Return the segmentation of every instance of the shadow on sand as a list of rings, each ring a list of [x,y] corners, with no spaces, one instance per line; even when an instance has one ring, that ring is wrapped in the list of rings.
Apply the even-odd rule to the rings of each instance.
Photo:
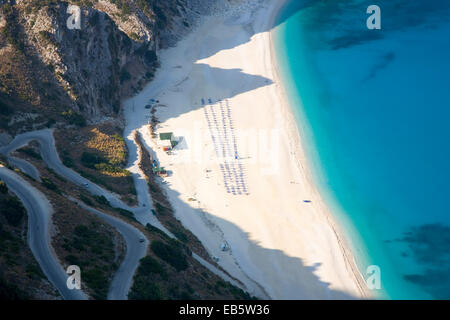
[[[219,99],[222,100],[231,98],[246,92],[249,92],[265,86],[273,85],[274,83],[271,79],[261,76],[248,74],[238,68],[230,69],[225,69],[213,67],[203,63],[193,63],[193,69],[195,73],[201,73],[205,80],[206,85],[202,88],[205,96],[194,97],[196,98],[193,104],[189,105],[189,111],[205,107],[201,102],[202,98],[207,105],[210,97],[215,104]],[[184,101],[182,105],[170,104],[170,112],[166,112],[166,108],[159,108],[157,114],[158,121],[162,123],[172,118],[175,118],[187,112],[186,105]],[[170,88],[169,91],[176,92],[181,91],[181,87],[188,78],[186,77]],[[221,88],[218,93],[216,88]]]
[[[251,238],[249,234],[233,223],[213,215],[199,208],[195,208],[179,198],[180,194],[171,188],[170,183],[166,183],[164,191],[176,211],[177,218],[181,220],[184,226],[195,225],[204,229],[204,233],[214,234],[214,238],[218,243],[216,251],[209,254],[222,258],[231,253],[221,251],[220,245],[224,240],[228,243],[234,259],[240,263],[239,268],[251,282],[256,283],[268,297],[278,299],[359,299],[349,293],[329,288],[330,284],[320,279],[316,274],[322,263],[306,265],[301,258],[289,256],[280,250],[265,248]],[[250,264],[254,263],[254,267],[251,271],[242,269],[242,265]],[[247,243],[247,248],[236,248],[243,243]]]
[[[272,84],[273,80],[260,76],[243,73],[241,69],[225,69],[215,68],[195,61],[211,57],[220,52],[248,43],[254,35],[267,32],[283,23],[301,10],[313,8],[305,24],[306,31],[311,32],[312,38],[321,36],[324,43],[332,50],[341,50],[367,42],[382,39],[385,35],[384,30],[396,31],[428,23],[436,12],[443,8],[439,19],[446,19],[446,15],[450,10],[447,1],[439,0],[433,7],[426,2],[396,1],[382,1],[383,12],[388,16],[395,16],[397,19],[387,19],[383,21],[383,31],[368,33],[365,23],[366,16],[365,10],[371,2],[364,0],[359,2],[328,0],[320,1],[315,0],[291,1],[281,11],[274,27],[268,24],[256,25],[244,22],[243,31],[236,38],[232,33],[222,35],[226,41],[217,41],[213,35],[204,37],[203,45],[195,59],[191,63],[201,71],[212,87],[217,86],[223,89],[225,96],[216,97],[205,86],[205,98],[225,99]],[[177,191],[171,189],[170,184],[166,184],[166,191],[176,210],[178,216],[186,227],[203,224],[211,232],[227,238],[233,252],[233,244],[248,243],[247,248],[240,248],[238,261],[255,262],[255,268],[251,270],[242,270],[251,278],[265,287],[271,297],[276,298],[309,299],[327,298],[332,299],[352,299],[357,298],[347,293],[331,289],[330,284],[320,279],[316,274],[321,264],[306,265],[302,259],[286,255],[283,251],[265,248],[251,238],[249,234],[236,225],[202,210],[195,208],[181,200]],[[445,268],[439,269],[439,274],[443,277],[436,277],[436,272],[413,275],[406,275],[407,280],[419,284],[430,285],[429,291],[437,298],[449,297],[444,284],[436,289],[431,287],[432,282],[441,284],[448,279],[448,263]],[[369,79],[396,57],[389,51],[383,55],[379,63],[375,65]],[[225,24],[239,26],[247,17],[236,16],[226,19]],[[418,235],[429,234],[431,240],[435,241],[436,225],[417,232]],[[404,238],[413,246],[421,247],[425,243],[423,236],[415,238]],[[411,20],[411,13],[424,12],[415,20]],[[170,117],[176,117],[186,110],[174,111]],[[170,118],[164,112],[159,119],[163,122]],[[416,248],[415,254],[420,257],[421,252]],[[198,103],[192,108],[200,108],[202,104]],[[398,7],[402,7],[402,14],[399,14]],[[216,253],[220,254],[219,246]],[[332,29],[336,32],[326,32]]]
[[[231,49],[249,42],[254,35],[270,31],[285,22],[298,12],[312,6],[317,4],[317,0],[299,0],[291,1],[286,1],[286,3],[279,12],[275,20],[273,25],[266,23],[262,25],[257,25],[250,23],[245,24],[246,17],[238,16],[232,16],[225,20],[225,25],[240,25],[244,24],[244,28],[246,32],[237,37],[224,34],[222,39],[226,39],[228,41],[220,41],[219,46],[208,46],[209,41],[214,40],[208,38],[204,39],[205,46],[200,54],[199,59],[204,59],[212,56],[221,51]]]
[[[204,95],[204,99],[211,98],[214,102],[220,99],[227,99],[246,92],[249,92],[262,87],[274,84],[273,80],[262,76],[249,74],[238,68],[230,69],[217,68],[201,62],[202,59],[208,58],[224,50],[227,50],[248,43],[254,35],[267,32],[284,22],[297,12],[314,4],[314,0],[306,0],[304,1],[292,1],[287,4],[288,7],[282,10],[282,14],[276,20],[276,25],[270,25],[269,21],[258,26],[252,23],[242,24],[242,17],[237,16],[227,18],[225,24],[242,28],[241,32],[236,33],[224,34],[219,40],[211,36],[206,36],[202,43],[191,56],[185,56],[185,65],[192,66],[192,70],[180,77],[179,81],[171,86],[171,91],[178,91],[192,73],[200,74],[205,78]],[[161,123],[171,118],[175,118],[186,112],[185,108],[181,108],[171,105],[170,117],[165,111],[158,114],[158,119]],[[198,101],[191,109],[201,108],[200,99],[203,97],[195,97]],[[182,65],[178,65],[173,68],[180,70],[185,68]],[[214,88],[220,88],[220,93],[216,94]]]
[[[301,258],[288,256],[281,250],[265,248],[251,238],[249,234],[233,223],[213,215],[199,208],[195,208],[181,199],[179,192],[173,189],[170,183],[163,183],[164,190],[183,226],[190,230],[201,229],[202,233],[212,235],[204,245],[211,250],[210,255],[227,258],[222,255],[230,253],[221,251],[220,246],[221,242],[225,240],[230,245],[230,249],[239,268],[251,282],[256,283],[270,298],[287,299],[354,299],[358,298],[346,292],[330,288],[330,284],[320,279],[317,274],[321,264],[306,265]],[[189,62],[194,68],[191,72],[200,72],[206,81],[204,90],[206,103],[208,98],[216,99],[225,99],[269,85],[273,85],[273,80],[262,76],[244,73],[241,69],[228,69],[216,68],[197,61],[211,56],[219,52],[247,43],[256,34],[269,31],[274,27],[269,25],[258,27],[250,24],[244,27],[244,32],[240,32],[238,37],[225,41],[220,41],[219,45],[208,45],[208,41],[214,41],[214,39],[205,39],[204,48],[199,48],[199,54]],[[174,118],[186,113],[186,106],[171,105],[171,112],[158,112],[158,120],[164,122],[170,118]],[[295,4],[292,11],[284,12],[284,16],[278,19],[277,24],[282,23],[298,11],[315,3],[311,0]],[[188,74],[169,90],[177,91],[187,79]],[[194,97],[198,100],[188,111],[204,107],[200,101],[201,97]],[[220,96],[215,96],[214,87],[221,87]],[[230,18],[227,24],[239,23],[237,18]],[[243,269],[243,265],[252,265],[252,270]],[[180,149],[186,149],[187,145],[180,144]],[[217,251],[210,249],[215,247],[217,241]],[[248,244],[244,249],[242,243]]]

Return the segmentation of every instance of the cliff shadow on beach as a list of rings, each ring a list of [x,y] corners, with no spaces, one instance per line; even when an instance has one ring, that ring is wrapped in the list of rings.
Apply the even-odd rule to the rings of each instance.
[[[281,25],[298,12],[317,4],[317,0],[288,1],[280,8],[278,13],[274,16],[272,21],[268,20],[265,23],[257,25],[252,22],[253,15],[257,13],[256,11],[252,12],[249,16],[242,15],[241,12],[237,12],[225,19],[224,23],[228,25],[242,25],[247,32],[246,36],[235,37],[231,37],[225,41],[220,41],[219,46],[205,46],[198,59],[204,59],[210,57],[223,50],[226,50],[234,48],[249,42],[253,36],[262,33],[268,32]],[[204,40],[208,43],[208,37]],[[228,37],[225,33],[224,38]]]
[[[237,225],[229,221],[216,216],[200,208],[195,208],[181,199],[178,191],[171,189],[171,184],[167,183],[164,191],[177,213],[177,218],[197,220],[194,224],[202,223],[205,229],[230,245],[227,251],[223,251],[219,244],[216,252],[210,252],[214,257],[215,253],[219,258],[224,255],[233,254],[233,244],[238,243],[246,244],[246,248],[239,248],[240,251],[245,251],[247,258],[237,266],[250,280],[256,284],[273,299],[340,299],[351,300],[360,298],[346,292],[330,288],[330,283],[322,280],[317,274],[318,270],[321,266],[320,262],[308,265],[301,258],[289,256],[281,250],[265,248]],[[243,265],[251,263],[254,272],[244,269]],[[235,261],[243,258],[233,255]],[[266,278],[271,280],[265,282]]]
[[[184,100],[182,104],[171,104],[166,108],[158,106],[155,115],[159,123],[163,123],[172,118],[176,118],[190,111],[203,108],[207,105],[216,103],[220,100],[224,100],[229,99],[241,94],[274,84],[273,80],[259,75],[254,75],[243,72],[243,70],[239,68],[226,69],[214,67],[204,63],[194,63],[192,69],[196,73],[200,73],[204,76],[205,87],[202,88],[203,94],[196,97],[192,104],[186,105]],[[182,87],[191,75],[189,75],[166,91],[172,92],[183,91]],[[164,94],[159,98],[164,102]]]

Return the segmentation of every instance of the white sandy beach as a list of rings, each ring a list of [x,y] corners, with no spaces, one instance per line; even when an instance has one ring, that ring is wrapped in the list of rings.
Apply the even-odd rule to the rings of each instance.
[[[313,184],[301,146],[299,134],[278,77],[272,49],[270,28],[276,9],[285,1],[263,1],[264,5],[255,12],[251,7],[235,9],[239,14],[209,17],[175,47],[162,51],[160,55],[161,66],[152,82],[137,96],[125,102],[126,134],[130,140],[132,130],[139,130],[161,166],[170,171],[170,176],[161,180],[181,222],[196,235],[210,253],[226,271],[241,281],[249,292],[262,298],[283,299],[314,299],[359,298],[368,296],[345,240]],[[155,116],[161,121],[156,132],[173,132],[180,142],[169,156],[158,146],[158,139],[151,139],[147,125],[149,110],[144,108],[151,98],[160,100]],[[221,245],[228,242],[229,250],[221,251]],[[137,172],[137,166],[131,166],[130,171]]]

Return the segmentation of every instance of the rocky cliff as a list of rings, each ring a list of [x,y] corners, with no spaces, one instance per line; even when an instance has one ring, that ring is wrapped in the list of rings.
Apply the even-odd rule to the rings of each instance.
[[[0,129],[12,133],[65,123],[80,125],[99,122],[107,117],[116,118],[120,111],[120,100],[134,93],[151,80],[158,65],[157,53],[159,49],[172,45],[192,28],[201,14],[206,14],[225,1],[177,0],[74,0],[70,1],[38,0],[6,1],[2,0],[0,7]],[[71,4],[79,7],[79,25],[73,24],[78,21],[78,13],[67,9]]]

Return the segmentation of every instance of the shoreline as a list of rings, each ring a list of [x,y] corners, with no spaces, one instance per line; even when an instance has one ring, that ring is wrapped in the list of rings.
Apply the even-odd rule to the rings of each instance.
[[[296,123],[279,75],[272,37],[274,21],[285,1],[281,0],[273,4],[265,4],[255,12],[249,8],[238,8],[235,17],[207,17],[184,39],[173,48],[161,52],[161,66],[154,79],[135,97],[123,103],[127,124],[124,135],[130,150],[130,169],[137,181],[140,174],[135,161],[130,134],[135,128],[141,133],[147,148],[152,150],[154,158],[172,172],[161,184],[174,208],[177,219],[198,237],[210,255],[218,257],[220,266],[243,283],[249,292],[260,297],[279,299],[341,299],[368,298],[363,281],[339,228],[311,180]],[[236,160],[243,168],[242,175],[249,190],[247,195],[234,195],[226,192],[224,181],[219,168],[220,162],[234,160],[214,156],[215,146],[208,133],[204,112],[208,110],[223,110],[226,101],[232,123],[236,129],[238,156]],[[155,114],[161,121],[156,132],[173,131],[180,140],[172,155],[168,155],[159,148],[157,140],[150,137],[145,116],[148,111],[143,108],[151,97],[162,101]],[[250,139],[252,135],[270,145],[268,153],[262,153],[263,146]],[[227,142],[230,133],[228,125],[218,136],[222,143]],[[200,102],[201,97],[212,97],[214,101],[204,107]],[[219,249],[225,241],[231,249],[224,251]],[[312,204],[300,200],[311,199]],[[253,145],[262,148],[255,151]],[[244,132],[243,138],[238,134]]]
[[[333,230],[337,238],[344,257],[355,279],[360,291],[361,297],[366,298],[373,298],[367,287],[363,276],[357,266],[356,259],[351,249],[347,238],[344,236],[343,227],[337,220],[323,198],[315,183],[310,169],[309,160],[306,155],[304,144],[300,136],[300,131],[297,124],[294,113],[293,106],[290,104],[286,90],[286,85],[283,85],[284,80],[277,61],[277,56],[275,48],[275,31],[273,28],[269,33],[272,65],[275,82],[280,84],[279,89],[280,99],[282,107],[282,112],[286,113],[285,119],[287,120],[292,146],[297,164],[305,173],[305,177],[315,194],[315,202],[321,207],[320,211],[328,217],[329,223]],[[281,11],[291,0],[279,0],[270,21],[270,25],[274,26],[277,16]]]

